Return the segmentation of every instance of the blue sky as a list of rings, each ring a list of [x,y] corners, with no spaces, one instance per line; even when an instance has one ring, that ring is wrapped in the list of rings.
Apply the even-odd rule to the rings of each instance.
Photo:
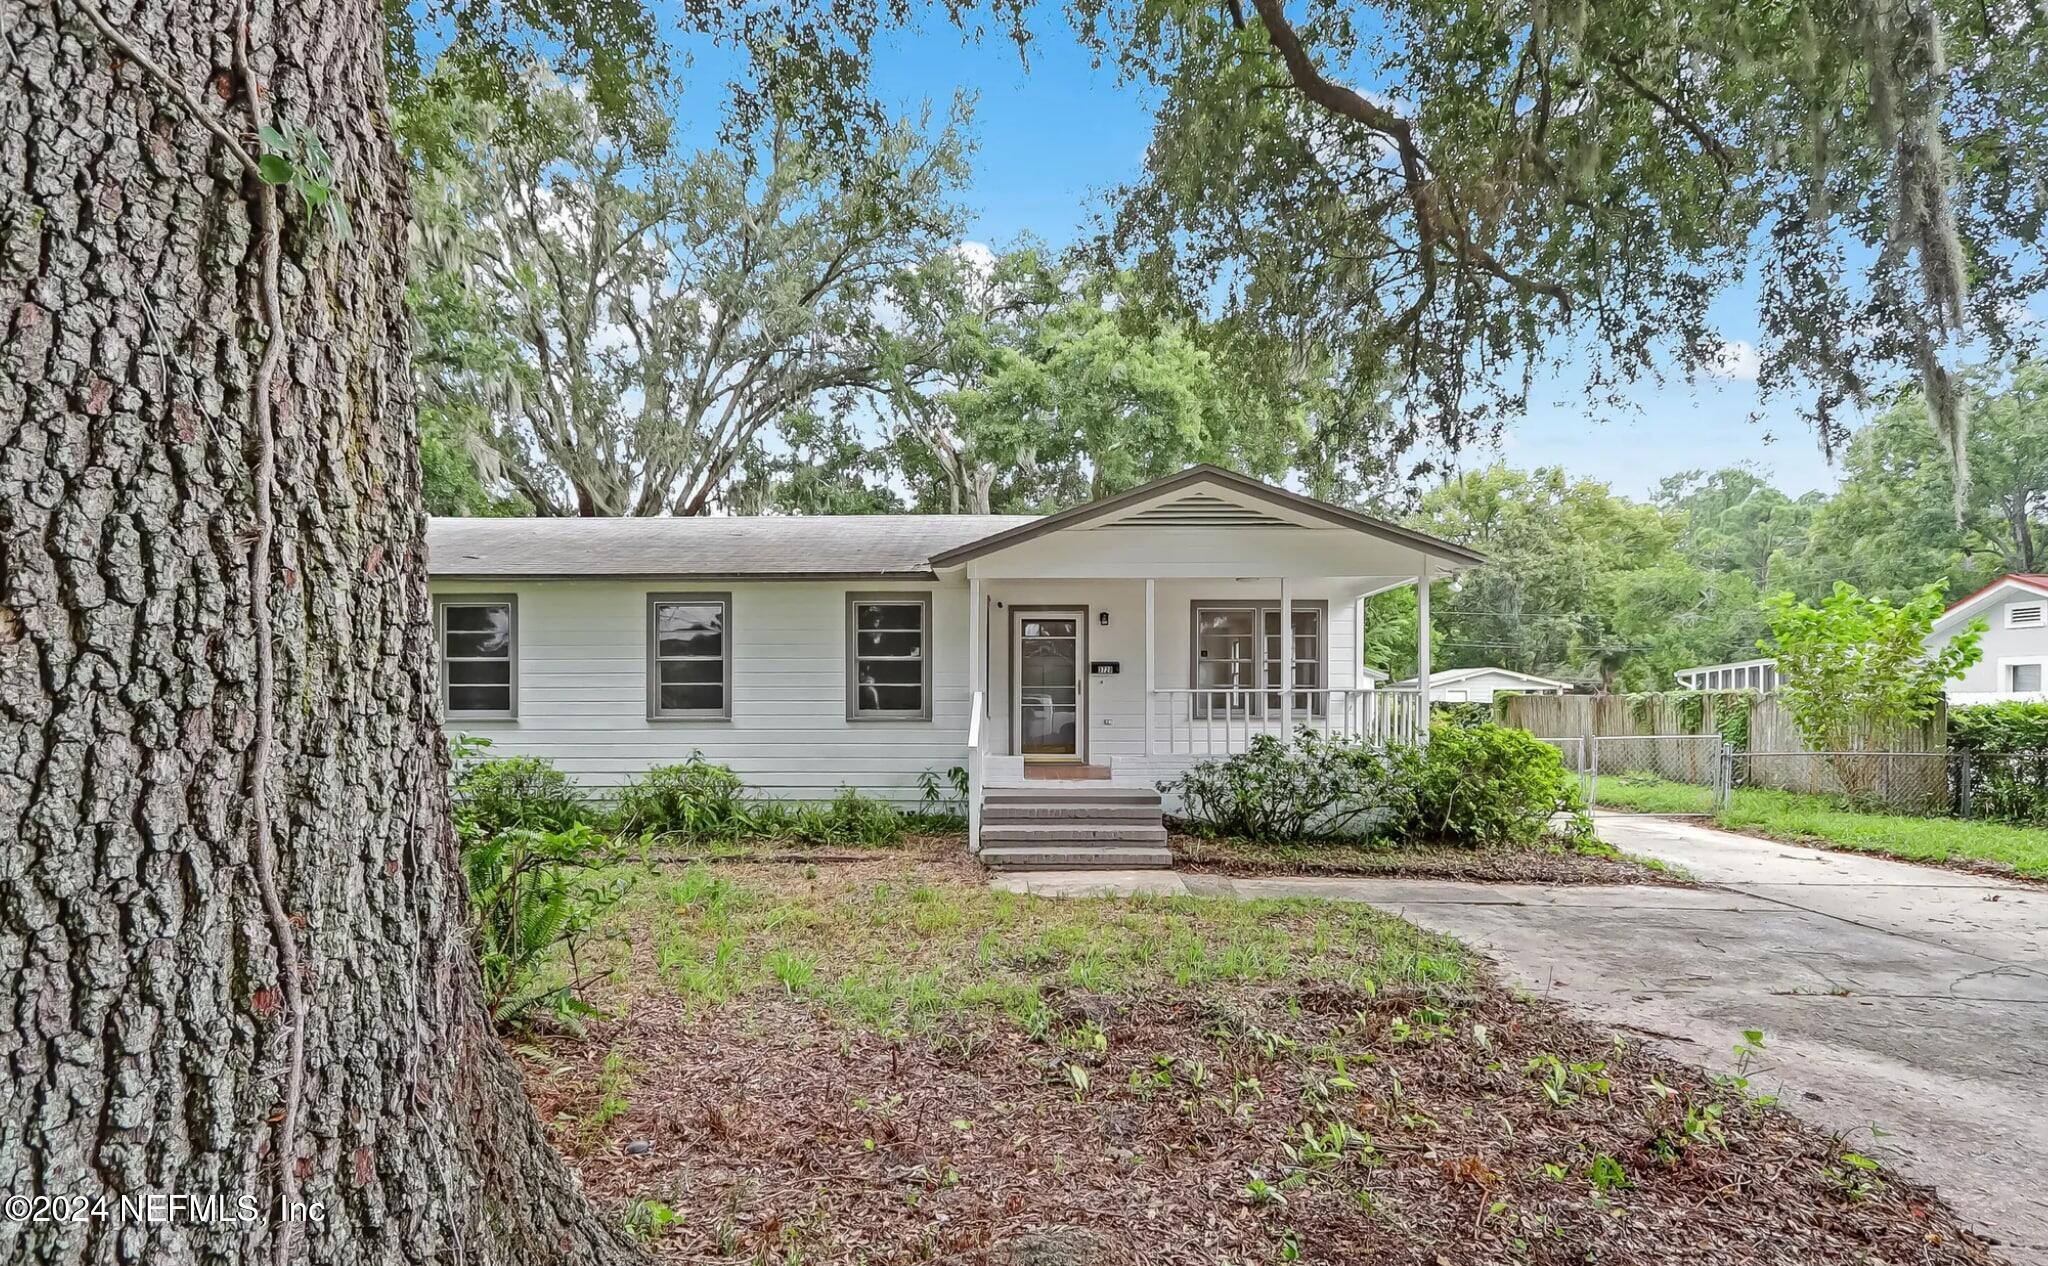
[[[1104,207],[1107,192],[1138,174],[1150,133],[1152,99],[1140,85],[1119,83],[1113,67],[1095,68],[1056,13],[1023,67],[1014,44],[999,38],[968,45],[950,28],[892,36],[877,49],[876,89],[892,105],[908,112],[925,100],[941,111],[959,89],[976,94],[974,178],[965,198],[973,215],[970,239],[999,248],[1027,232],[1057,246],[1073,240]],[[1538,386],[1526,417],[1510,427],[1497,449],[1467,451],[1455,460],[1466,469],[1501,458],[1521,467],[1561,464],[1574,474],[1609,481],[1618,491],[1642,496],[1673,472],[1751,462],[1791,494],[1833,486],[1840,476],[1789,404],[1758,400],[1752,355],[1738,360],[1724,378],[1639,385],[1632,395],[1635,410],[1595,410],[1570,368]],[[1752,347],[1757,334],[1753,295],[1731,294],[1719,306],[1723,337]],[[719,65],[712,59],[686,73],[685,110],[716,110]]]

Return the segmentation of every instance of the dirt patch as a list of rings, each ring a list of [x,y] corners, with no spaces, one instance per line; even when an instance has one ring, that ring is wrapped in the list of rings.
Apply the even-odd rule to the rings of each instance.
[[[1484,850],[1449,848],[1412,848],[1390,849],[1337,845],[1256,845],[1177,834],[1172,837],[1176,869],[1241,876],[1289,875],[1418,878],[1555,885],[1644,884],[1691,887],[1692,881],[1677,870],[1657,867],[1613,850],[1586,852],[1563,846],[1520,850]]]
[[[1042,901],[989,894],[971,866],[895,860],[803,872],[784,866],[712,867],[746,886],[745,901],[707,899],[701,877],[672,898],[633,905],[632,946],[603,1002],[623,1012],[584,1035],[523,1040],[530,1093],[594,1197],[642,1229],[658,1257],[689,1262],[1101,1264],[1249,1261],[1468,1263],[1992,1262],[1932,1193],[1845,1156],[1843,1144],[1766,1103],[1496,984],[1471,965],[1440,986],[1404,967],[1408,935],[1382,917],[1301,903],[1253,908],[1260,928],[1284,921],[1308,964],[1338,920],[1382,918],[1386,951],[1385,974],[1289,976],[1268,958],[1263,978],[1175,987],[1172,969],[1078,984],[1071,964],[1046,959],[1031,1023],[973,1003],[976,964],[1040,963]],[[888,950],[969,981],[915,1023],[857,1023],[820,983],[755,985],[707,1003],[694,956],[770,954],[871,922],[894,926],[906,883],[919,910],[952,901],[974,917]],[[1161,947],[1200,937],[1244,948],[1237,923],[1198,924],[1205,902],[1062,902],[1046,917],[1122,927],[1157,919]],[[753,944],[767,927],[788,939]]]

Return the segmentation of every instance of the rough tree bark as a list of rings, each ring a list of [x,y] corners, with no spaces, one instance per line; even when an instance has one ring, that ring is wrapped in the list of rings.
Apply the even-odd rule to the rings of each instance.
[[[266,330],[259,298],[258,188],[190,110],[93,29],[79,0],[0,0],[0,990],[0,1192],[108,1202],[67,1222],[0,1219],[0,1262],[615,1262],[638,1257],[614,1220],[595,1214],[550,1148],[482,1011],[449,821],[423,555],[419,473],[402,307],[406,198],[386,119],[380,7],[360,0],[108,0],[110,24],[252,151],[248,82],[272,122],[317,134],[337,159],[352,236],[281,199],[283,329]],[[271,398],[276,462],[268,595],[274,629],[274,749],[266,770],[251,769],[258,716],[251,545],[258,537],[251,385],[267,336],[285,340]],[[292,1054],[277,921],[266,916],[247,791],[267,777],[276,886],[303,961],[303,1091],[294,1138],[280,1138]],[[188,1209],[152,1226],[122,1212],[118,1199],[148,1193],[223,1199],[230,1217]],[[284,1232],[273,1215],[284,1164],[323,1219]],[[248,72],[234,56],[238,11],[247,13]],[[260,1206],[253,1221],[233,1216],[243,1196]]]

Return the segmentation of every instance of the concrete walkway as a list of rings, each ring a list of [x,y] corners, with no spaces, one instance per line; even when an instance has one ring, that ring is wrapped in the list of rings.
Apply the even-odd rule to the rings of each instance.
[[[1629,852],[1682,864],[1709,887],[1552,887],[1417,880],[1234,878],[1166,872],[1013,874],[997,877],[997,885],[1052,896],[1120,895],[1138,891],[1244,897],[1307,897],[1368,902],[1491,953],[1514,982],[1574,1005],[1601,1023],[1642,1036],[1687,1061],[1725,1068],[1741,1029],[1764,1029],[1769,1053],[1751,1080],[1808,1119],[1851,1136],[1851,1145],[1932,1183],[1966,1217],[2000,1240],[2010,1261],[2048,1264],[2048,889],[1867,857],[1786,846],[1675,821],[1602,815],[1601,835]]]

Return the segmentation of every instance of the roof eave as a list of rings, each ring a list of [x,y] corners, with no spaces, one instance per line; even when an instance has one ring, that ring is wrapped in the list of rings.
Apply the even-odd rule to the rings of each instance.
[[[598,581],[688,583],[721,583],[831,581],[933,581],[939,579],[931,569],[904,571],[739,572],[581,572],[473,571],[429,572],[429,582],[456,581],[510,582],[515,581]]]
[[[1930,631],[1943,631],[1976,614],[1978,610],[1992,602],[2000,592],[2009,588],[2037,596],[2048,597],[2048,586],[2017,573],[1999,578],[1959,600],[1934,621]]]

